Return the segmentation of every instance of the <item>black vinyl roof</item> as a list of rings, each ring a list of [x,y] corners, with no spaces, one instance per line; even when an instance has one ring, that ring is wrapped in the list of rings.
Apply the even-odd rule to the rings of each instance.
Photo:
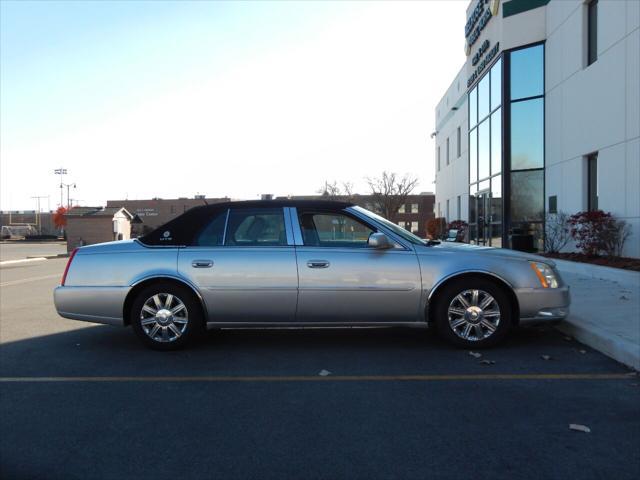
[[[230,208],[275,208],[290,207],[328,209],[340,210],[354,205],[353,203],[325,200],[257,200],[253,201],[238,201],[222,202],[194,207],[177,217],[158,227],[153,231],[139,239],[144,245],[158,246],[190,245],[195,237],[217,212],[223,212]]]

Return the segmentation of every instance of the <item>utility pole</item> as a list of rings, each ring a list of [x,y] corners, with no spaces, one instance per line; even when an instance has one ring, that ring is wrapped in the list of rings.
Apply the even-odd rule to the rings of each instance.
[[[37,201],[36,222],[38,233],[40,236],[42,234],[41,221],[41,214],[40,199],[48,198],[48,196],[33,196],[30,198],[38,200]]]
[[[54,174],[57,174],[61,176],[60,179],[60,206],[63,207],[63,181],[64,177],[67,173],[67,169],[64,168],[54,169]]]
[[[70,206],[69,200],[70,196],[70,195],[69,191],[71,187],[75,189],[76,188],[76,184],[74,183],[66,184],[61,182],[60,186],[61,190],[61,202],[62,200],[62,190],[63,186],[66,187],[67,191],[67,210],[69,210]]]

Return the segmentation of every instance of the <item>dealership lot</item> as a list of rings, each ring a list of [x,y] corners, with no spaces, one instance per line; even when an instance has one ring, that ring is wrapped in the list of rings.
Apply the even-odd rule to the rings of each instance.
[[[560,478],[638,478],[640,469],[637,446],[640,442],[640,379],[615,362],[549,328],[517,331],[506,344],[475,357],[467,351],[454,349],[423,329],[271,330],[214,332],[188,350],[164,353],[146,350],[127,329],[76,322],[58,317],[52,304],[52,290],[59,281],[66,259],[7,265],[0,268],[0,474],[4,478],[356,478]],[[591,433],[569,430],[569,424],[587,425]]]

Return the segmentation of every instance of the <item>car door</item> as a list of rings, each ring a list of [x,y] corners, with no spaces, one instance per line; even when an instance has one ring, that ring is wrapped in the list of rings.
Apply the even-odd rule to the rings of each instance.
[[[396,248],[381,250],[368,247],[368,236],[378,230],[371,225],[343,210],[298,209],[293,218],[298,220],[302,245],[296,245],[299,279],[298,306],[296,320],[303,322],[417,322],[421,295],[421,278],[417,257],[414,251],[398,244]]]
[[[210,219],[196,235],[191,246],[181,249],[178,256],[178,272],[198,287],[207,307],[209,322],[230,323],[292,322],[295,317],[298,281],[295,251],[289,225],[289,215],[286,225],[283,208],[231,208]]]

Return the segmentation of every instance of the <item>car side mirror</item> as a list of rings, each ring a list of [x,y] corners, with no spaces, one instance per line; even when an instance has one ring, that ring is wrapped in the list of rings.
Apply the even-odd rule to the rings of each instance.
[[[394,247],[393,242],[383,233],[372,233],[368,239],[368,245],[370,248],[381,249],[389,249]]]

